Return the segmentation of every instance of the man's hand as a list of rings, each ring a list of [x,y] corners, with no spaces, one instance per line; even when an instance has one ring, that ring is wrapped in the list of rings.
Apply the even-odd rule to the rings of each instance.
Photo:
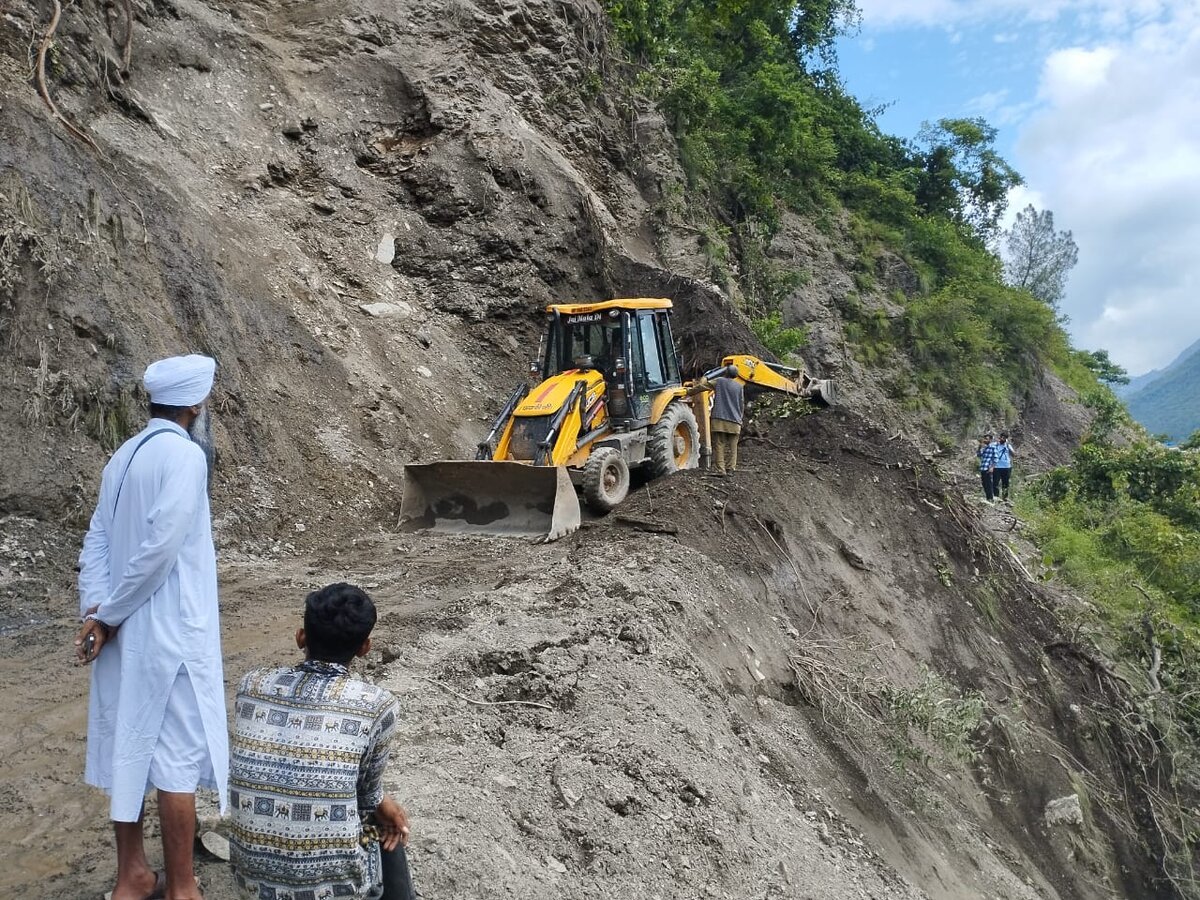
[[[74,642],[76,657],[79,665],[87,665],[96,659],[109,638],[111,633],[110,628],[96,618],[85,620]],[[89,615],[95,614],[89,611]]]
[[[385,795],[375,812],[376,821],[381,833],[381,844],[384,850],[392,851],[399,845],[408,846],[410,829],[406,812],[390,795]]]

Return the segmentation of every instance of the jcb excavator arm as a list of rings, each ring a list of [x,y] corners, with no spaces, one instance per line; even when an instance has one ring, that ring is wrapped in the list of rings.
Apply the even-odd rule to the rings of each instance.
[[[710,379],[723,374],[723,370],[732,365],[737,368],[739,380],[763,389],[775,390],[812,400],[824,406],[833,406],[836,400],[833,382],[827,379],[812,379],[804,370],[766,361],[750,355],[730,355],[723,358],[721,366],[705,374],[705,378]]]
[[[812,378],[801,369],[768,362],[757,357],[744,355],[725,355],[720,366],[706,372],[699,384],[703,390],[704,383],[726,374],[728,367],[733,365],[737,370],[737,379],[744,384],[767,390],[774,390],[810,400],[822,406],[833,406],[836,400],[833,380]],[[707,458],[711,451],[711,440],[709,403],[702,392],[692,396],[691,403],[698,425],[702,456]],[[690,392],[696,390],[697,384],[691,383],[684,386]]]

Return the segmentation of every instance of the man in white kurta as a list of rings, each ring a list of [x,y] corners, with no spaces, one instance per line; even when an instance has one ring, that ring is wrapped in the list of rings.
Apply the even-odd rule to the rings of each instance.
[[[216,365],[210,358],[195,355],[159,361],[148,368],[144,380],[152,401],[148,427],[121,446],[105,467],[97,506],[80,557],[81,614],[86,618],[76,644],[82,660],[92,663],[85,781],[109,792],[118,850],[118,877],[112,900],[200,897],[192,872],[196,788],[203,786],[217,791],[223,809],[227,792],[228,748],[218,610],[216,568],[207,486],[208,470],[205,452],[190,438],[187,428],[203,413]],[[142,802],[148,789],[157,788],[167,871],[156,875],[147,864],[142,844]]]

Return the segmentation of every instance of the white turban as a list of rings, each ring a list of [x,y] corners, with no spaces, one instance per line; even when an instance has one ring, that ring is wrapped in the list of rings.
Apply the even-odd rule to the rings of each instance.
[[[159,405],[184,407],[199,404],[207,398],[213,384],[216,366],[215,360],[204,355],[192,354],[163,359],[152,363],[145,371],[143,382],[152,402]]]

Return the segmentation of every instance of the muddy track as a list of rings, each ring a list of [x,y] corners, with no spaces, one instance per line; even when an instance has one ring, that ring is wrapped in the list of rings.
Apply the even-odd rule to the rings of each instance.
[[[621,510],[554,544],[462,536],[362,534],[303,557],[222,553],[221,582],[227,682],[254,665],[291,660],[302,595],[330,580],[351,580],[371,590],[382,610],[375,648],[362,670],[397,693],[405,715],[387,784],[407,803],[415,821],[413,868],[427,896],[488,897],[1014,897],[1101,898],[1118,886],[1087,888],[1058,862],[1076,844],[1036,829],[1043,798],[1071,791],[1068,773],[1049,761],[1061,744],[1035,715],[1021,744],[963,765],[925,744],[926,764],[896,771],[887,741],[833,715],[797,680],[794,657],[818,654],[842,674],[912,686],[929,668],[983,693],[991,716],[1016,715],[1015,685],[1028,705],[1057,703],[1070,670],[1033,685],[1026,677],[1044,634],[1027,631],[1019,588],[999,599],[998,619],[983,608],[989,575],[985,519],[923,468],[928,462],[843,412],[762,430],[745,444],[746,471],[723,481],[694,471],[640,487]],[[71,615],[59,612],[52,622],[0,638],[0,682],[15,688],[4,693],[5,839],[17,852],[0,877],[0,888],[47,900],[97,896],[114,872],[102,796],[81,786],[86,674],[68,662]],[[65,577],[45,558],[46,611],[71,594]],[[233,897],[223,865],[204,862],[208,897]],[[1090,833],[1088,866],[1100,865],[1103,837]],[[640,531],[646,523],[670,526],[675,535]]]

